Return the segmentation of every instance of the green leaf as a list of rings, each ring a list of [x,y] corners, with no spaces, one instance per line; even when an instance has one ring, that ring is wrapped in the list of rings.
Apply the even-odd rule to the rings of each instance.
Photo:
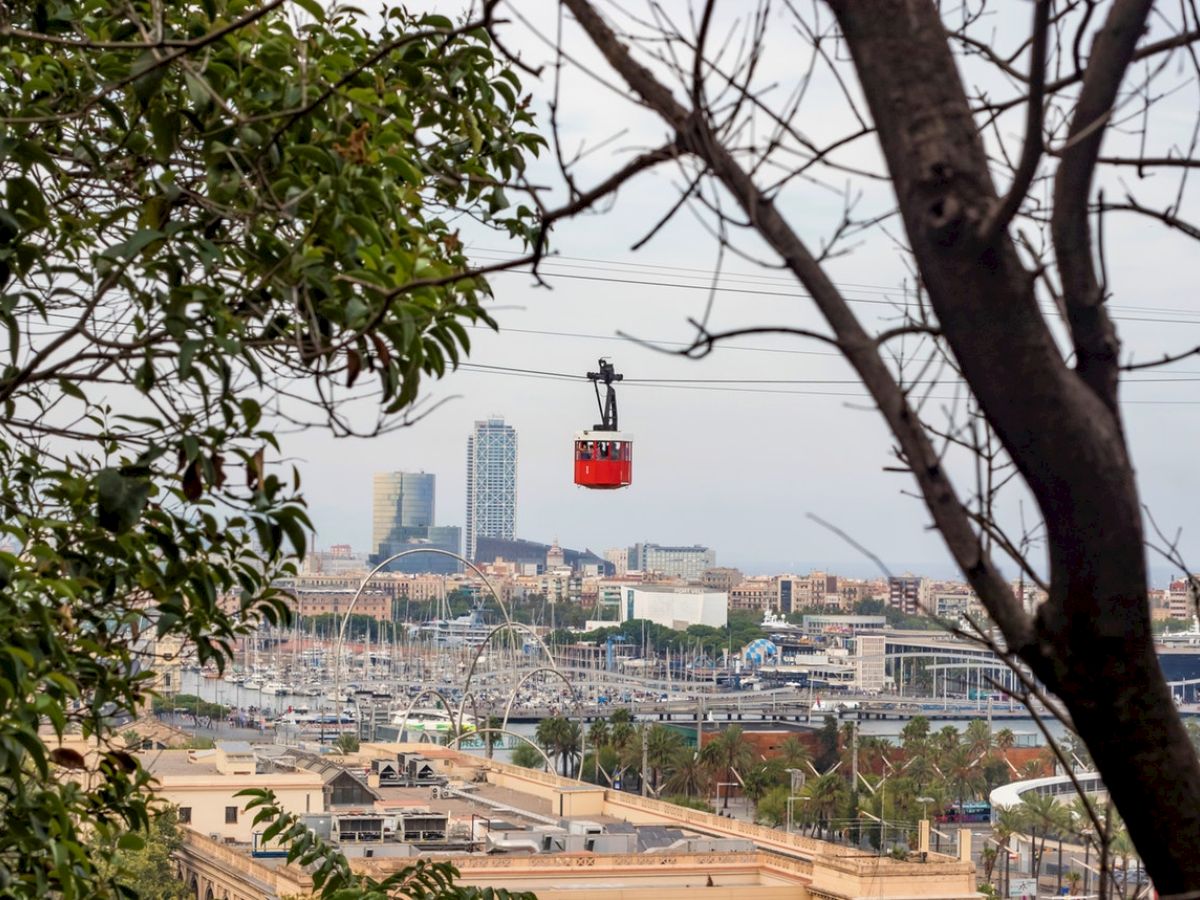
[[[96,479],[97,494],[97,518],[101,526],[110,532],[121,534],[129,531],[140,518],[150,494],[150,481],[143,477],[131,477],[114,468],[106,468],[99,472]]]
[[[306,11],[318,22],[323,22],[325,18],[325,11],[321,4],[315,0],[294,0],[295,3]]]
[[[143,104],[147,104],[150,100],[159,90],[167,73],[167,65],[160,63],[159,58],[153,51],[147,50],[138,57],[131,68],[131,74],[138,75],[133,82],[133,88],[136,96]]]
[[[138,834],[130,832],[122,835],[118,840],[117,845],[119,849],[127,851],[138,851],[143,849],[146,844],[145,840]]]

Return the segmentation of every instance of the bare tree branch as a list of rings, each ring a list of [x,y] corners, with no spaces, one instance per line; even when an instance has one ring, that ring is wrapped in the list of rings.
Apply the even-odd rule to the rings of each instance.
[[[995,211],[986,218],[980,228],[980,243],[990,244],[998,232],[1006,227],[1019,210],[1038,168],[1044,146],[1043,133],[1045,72],[1051,0],[1035,0],[1029,82],[1031,86],[1028,100],[1024,143],[1021,157],[1008,192]]]
[[[1097,36],[1070,127],[1067,143],[1070,147],[1061,153],[1061,162],[1056,175],[1051,230],[1067,314],[1077,360],[1076,371],[1111,410],[1116,408],[1119,345],[1114,327],[1104,309],[1102,291],[1092,261],[1088,208],[1090,187],[1105,129],[1097,126],[1108,118],[1152,6],[1152,0],[1116,0]]]

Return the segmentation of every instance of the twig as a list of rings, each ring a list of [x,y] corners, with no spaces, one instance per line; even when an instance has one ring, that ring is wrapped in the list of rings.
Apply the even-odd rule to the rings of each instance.
[[[893,577],[891,572],[883,561],[869,549],[857,541],[843,530],[813,513],[808,511],[806,517],[830,531],[871,560],[889,579]]]
[[[1021,157],[1008,193],[983,222],[979,230],[981,242],[986,246],[1006,227],[1019,210],[1022,202],[1033,180],[1044,149],[1043,130],[1046,58],[1047,52],[1049,20],[1051,0],[1035,0],[1029,82],[1030,88],[1026,116],[1025,137]]]

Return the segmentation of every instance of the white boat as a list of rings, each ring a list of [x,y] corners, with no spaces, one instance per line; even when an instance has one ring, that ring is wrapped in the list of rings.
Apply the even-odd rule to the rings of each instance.
[[[396,712],[391,719],[391,724],[397,726],[403,726],[405,731],[415,733],[426,733],[442,735],[451,733],[453,723],[450,714],[443,709],[433,708],[417,708],[410,711],[406,719],[404,711]],[[463,731],[468,732],[475,731],[477,726],[472,716],[464,714],[463,719]]]
[[[484,621],[481,606],[476,606],[470,612],[452,619],[443,619],[433,620],[410,628],[410,637],[420,640],[428,640],[438,646],[447,647],[478,647],[486,640],[493,628]]]
[[[285,695],[288,691],[287,686],[281,682],[277,681],[268,681],[261,686],[262,693],[270,695]]]

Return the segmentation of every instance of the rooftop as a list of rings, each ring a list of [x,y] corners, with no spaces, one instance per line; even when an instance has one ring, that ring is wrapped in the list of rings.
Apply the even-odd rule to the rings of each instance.
[[[541,900],[566,900],[587,894],[589,900],[687,900],[682,892],[701,886],[725,889],[711,892],[706,900],[741,900],[740,892],[754,886],[757,900],[852,900],[863,896],[887,900],[975,900],[974,868],[970,863],[933,853],[905,862],[864,854],[859,850],[541,772],[423,744],[364,744],[357,754],[337,759],[315,756],[319,766],[365,778],[378,797],[371,808],[322,813],[323,827],[343,846],[354,868],[382,877],[410,863],[413,856],[450,860],[461,871],[461,885],[534,891]],[[183,851],[184,868],[206,872],[218,855],[226,872],[234,863],[226,851],[241,853],[234,867],[252,881],[273,885],[275,895],[304,894],[306,874],[276,861],[269,867],[251,855],[251,847],[224,847],[193,831]],[[151,770],[194,772],[209,765],[203,760],[189,763],[164,751]],[[435,783],[422,774],[420,784],[404,784],[414,762],[422,769],[435,768]],[[363,812],[378,815],[383,830],[364,837]],[[387,779],[399,782],[379,785],[386,762]]]

